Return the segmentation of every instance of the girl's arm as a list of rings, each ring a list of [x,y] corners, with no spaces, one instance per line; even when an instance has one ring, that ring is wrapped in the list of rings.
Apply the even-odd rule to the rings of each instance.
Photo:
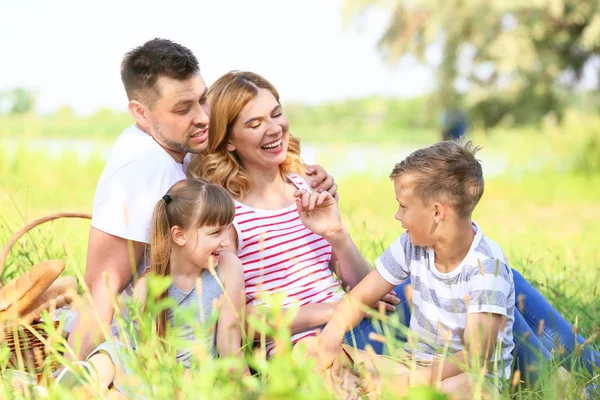
[[[218,320],[216,338],[217,349],[221,358],[232,355],[239,356],[243,356],[241,349],[242,336],[241,332],[242,320],[243,316],[241,312],[245,306],[245,294],[243,274],[243,269],[241,263],[237,257],[227,252],[223,252],[220,257],[218,269],[224,288],[223,300]]]

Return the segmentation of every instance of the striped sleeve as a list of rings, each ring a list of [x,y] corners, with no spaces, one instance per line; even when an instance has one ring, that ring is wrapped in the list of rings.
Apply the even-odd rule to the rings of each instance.
[[[509,308],[508,300],[514,286],[512,272],[507,264],[497,259],[487,259],[477,263],[477,265],[470,266],[471,270],[468,275],[469,276],[467,284],[469,298],[468,313],[482,313],[487,312],[506,316]]]
[[[396,285],[400,284],[406,280],[410,275],[410,271],[409,267],[412,250],[412,245],[407,234],[405,232],[391,244],[375,262],[376,268],[383,278],[391,284]]]

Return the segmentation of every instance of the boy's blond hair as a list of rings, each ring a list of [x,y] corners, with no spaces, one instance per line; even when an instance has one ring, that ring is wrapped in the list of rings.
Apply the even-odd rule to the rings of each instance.
[[[401,162],[396,164],[390,175],[390,179],[395,180],[403,175],[414,174],[414,193],[424,202],[428,204],[434,201],[443,201],[448,203],[463,217],[470,216],[483,194],[484,190],[484,179],[481,164],[475,157],[476,152],[482,148],[474,145],[471,141],[463,144],[452,141],[443,141],[422,149],[415,151]]]

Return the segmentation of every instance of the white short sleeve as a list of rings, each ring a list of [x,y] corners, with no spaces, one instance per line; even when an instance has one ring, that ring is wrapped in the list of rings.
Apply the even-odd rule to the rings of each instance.
[[[410,275],[410,262],[411,254],[413,253],[411,244],[408,236],[405,232],[389,246],[380,257],[376,259],[375,264],[376,268],[385,280],[394,285],[402,284]]]
[[[178,163],[150,136],[135,126],[131,126],[124,131],[115,142],[110,156],[99,180],[94,197],[92,226],[104,232],[126,239],[145,243],[149,243],[149,229],[154,208],[159,199],[163,196],[172,185],[185,178],[184,168],[183,164]]]
[[[137,160],[124,166],[99,183],[94,199],[92,226],[104,232],[127,239],[145,243],[149,243],[149,229],[154,208],[157,202],[173,184],[184,178],[183,169],[165,168],[165,164],[157,163],[150,164],[141,160]]]
[[[514,300],[511,295],[514,286],[512,272],[509,266],[500,260],[488,259],[479,263],[475,266],[470,266],[471,270],[468,274],[468,282],[467,282],[469,301],[467,313],[492,313],[507,316],[508,309],[514,305]]]

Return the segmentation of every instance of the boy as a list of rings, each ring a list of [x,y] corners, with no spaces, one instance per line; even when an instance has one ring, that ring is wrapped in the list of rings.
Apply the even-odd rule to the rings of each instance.
[[[472,213],[484,191],[484,181],[481,165],[474,155],[479,149],[470,142],[463,145],[448,140],[416,151],[395,166],[391,174],[399,207],[395,217],[406,231],[376,260],[376,269],[364,278],[335,309],[332,318],[319,336],[317,353],[321,368],[329,368],[340,351],[344,333],[363,319],[365,306],[372,306],[386,293],[409,277],[411,277],[413,310],[409,327],[419,339],[414,346],[407,344],[406,351],[422,365],[428,365],[410,374],[406,373],[392,377],[395,390],[406,391],[410,385],[441,385],[441,390],[470,398],[470,379],[465,366],[470,365],[470,371],[484,367],[488,377],[502,381],[510,376],[513,346],[512,327],[514,319],[515,293],[512,272],[500,247],[484,235],[479,226],[471,220]],[[448,355],[442,363],[440,355]]]

